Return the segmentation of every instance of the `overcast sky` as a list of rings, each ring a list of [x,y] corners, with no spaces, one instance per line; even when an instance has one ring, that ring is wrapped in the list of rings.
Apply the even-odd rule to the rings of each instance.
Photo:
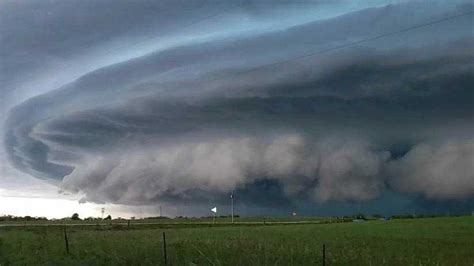
[[[294,211],[307,215],[353,214],[355,205],[370,213],[431,212],[469,212],[474,206],[474,31],[473,4],[470,0],[381,1],[270,1],[266,0],[212,1],[90,1],[7,1],[0,1],[0,129],[3,139],[0,149],[0,213],[44,215],[51,217],[67,216],[74,209],[84,216],[99,215],[103,205],[115,216],[140,216],[157,214],[158,206],[164,206],[168,215],[208,215],[208,209],[216,205],[226,214],[230,193],[235,189],[238,213],[244,214],[287,214]]]

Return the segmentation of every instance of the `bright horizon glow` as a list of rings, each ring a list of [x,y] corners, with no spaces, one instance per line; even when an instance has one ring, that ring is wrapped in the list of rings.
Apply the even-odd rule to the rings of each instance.
[[[21,197],[11,196],[5,196],[0,194],[0,216],[6,215],[21,216],[44,217],[51,219],[58,219],[72,216],[72,214],[77,213],[81,219],[89,217],[101,217],[101,209],[105,207],[105,212],[104,217],[110,215],[114,218],[122,217],[123,218],[127,218],[134,217],[141,218],[149,216],[156,216],[156,207],[135,207],[112,204],[105,204],[81,203],[77,200],[67,199],[36,198],[20,196]]]
[[[81,218],[91,217],[89,216],[98,217],[102,216],[100,211],[101,206],[89,203],[81,204],[77,201],[65,199],[57,199],[39,198],[23,197],[1,196],[0,194],[0,215],[29,216],[37,217],[58,218],[70,217],[74,213],[78,213]]]

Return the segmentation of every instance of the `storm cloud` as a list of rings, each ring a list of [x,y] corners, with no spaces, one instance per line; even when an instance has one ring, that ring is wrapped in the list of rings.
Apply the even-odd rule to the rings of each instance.
[[[74,73],[63,73],[64,85],[31,90],[31,86],[19,86],[16,93],[27,99],[8,109],[4,132],[4,146],[13,167],[39,178],[58,181],[62,189],[85,193],[85,200],[139,205],[157,202],[202,201],[237,190],[252,197],[251,191],[263,182],[275,182],[281,189],[279,196],[289,201],[302,198],[311,202],[364,201],[376,199],[387,191],[439,200],[465,200],[474,197],[474,155],[473,141],[474,61],[473,6],[467,1],[389,1],[376,5],[364,0],[356,5],[343,1],[279,2],[274,6],[265,1],[173,3],[89,2],[78,4],[79,12],[71,18],[66,13],[67,3],[45,4],[30,2],[34,7],[6,2],[22,12],[52,8],[52,15],[40,19],[52,40],[46,35],[35,36],[38,45],[23,39],[17,48],[18,37],[14,32],[24,32],[22,25],[1,27],[6,34],[3,51],[28,51],[30,58],[18,62],[19,55],[1,55],[8,62],[3,71],[8,89],[14,90],[14,77],[19,69],[41,76],[52,75],[57,65],[42,73],[41,67],[56,64],[47,50],[54,50],[54,56],[86,63]],[[84,36],[67,31],[85,27],[82,22],[98,25]],[[109,52],[127,50],[127,42],[138,38],[140,45],[128,44],[128,54]],[[202,23],[194,33],[187,29],[197,22]],[[4,90],[8,100],[15,99],[15,93]],[[50,44],[62,38],[63,42],[54,47]],[[167,10],[164,16],[155,15],[159,10]],[[110,38],[124,45],[120,49]],[[287,10],[284,20],[277,19]],[[252,202],[259,206],[261,197]],[[130,14],[141,14],[139,20]]]
[[[417,145],[398,161],[393,162],[390,166],[390,170],[395,177],[392,182],[393,187],[403,192],[420,193],[431,199],[443,199],[462,198],[466,199],[473,196],[474,190],[474,180],[473,176],[474,168],[474,141],[472,138],[465,140],[452,140],[441,143],[422,144]]]

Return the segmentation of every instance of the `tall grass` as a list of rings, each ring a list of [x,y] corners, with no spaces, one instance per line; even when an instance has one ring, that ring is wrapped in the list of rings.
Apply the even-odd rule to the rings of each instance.
[[[205,227],[153,228],[137,226],[128,229],[124,227],[69,227],[68,232],[71,254],[65,252],[63,230],[59,227],[15,228],[0,228],[0,265],[163,265],[161,234],[165,231],[167,239],[168,261],[175,265],[320,265],[322,258],[321,252],[323,242],[327,247],[327,265],[474,265],[474,217],[439,218],[413,219],[356,223],[283,225],[263,226],[262,224],[251,226],[235,226]]]

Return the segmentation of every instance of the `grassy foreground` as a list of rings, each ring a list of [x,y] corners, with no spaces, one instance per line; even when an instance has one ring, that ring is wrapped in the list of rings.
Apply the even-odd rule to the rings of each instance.
[[[0,227],[0,265],[163,265],[162,232],[166,233],[168,265],[322,265],[322,244],[326,244],[326,265],[474,265],[474,216],[460,217],[429,218],[353,223],[271,225],[256,224],[242,225],[200,226],[196,227],[191,225],[175,227],[169,225],[164,228],[140,225],[132,226],[130,230],[124,226],[97,227],[93,226],[71,226],[67,228],[70,253],[66,253],[63,228],[55,226],[23,227]]]

